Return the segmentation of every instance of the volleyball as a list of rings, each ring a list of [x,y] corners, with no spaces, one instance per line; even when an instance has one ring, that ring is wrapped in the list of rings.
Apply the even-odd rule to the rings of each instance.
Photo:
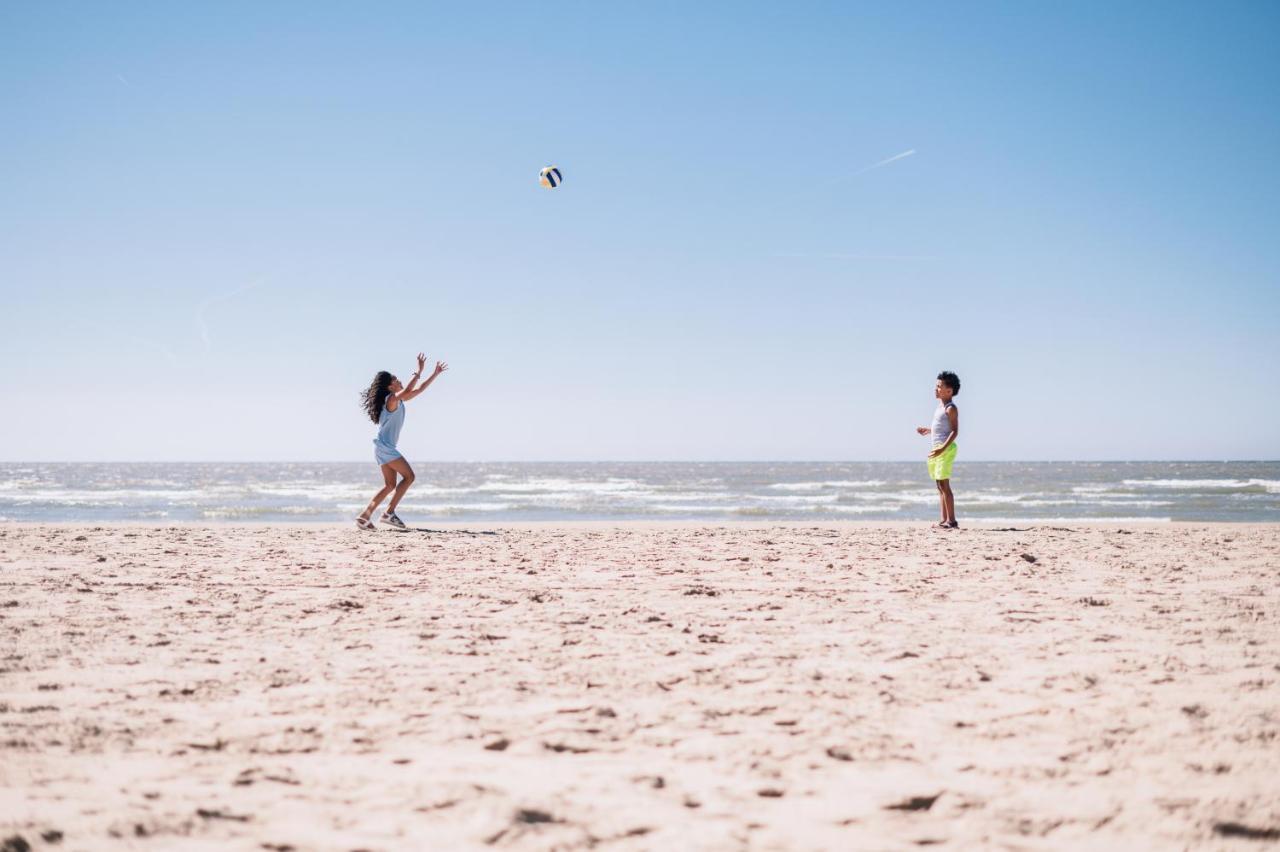
[[[548,166],[541,169],[539,173],[539,184],[545,188],[554,188],[560,185],[562,181],[562,176],[558,167],[554,166]]]

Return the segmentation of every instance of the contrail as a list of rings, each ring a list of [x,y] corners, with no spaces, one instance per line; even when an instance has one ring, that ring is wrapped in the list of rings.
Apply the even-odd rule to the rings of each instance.
[[[209,297],[199,303],[196,313],[196,320],[206,352],[211,351],[211,343],[208,328],[204,318],[206,310],[211,306],[217,303],[229,300],[243,293],[263,285],[264,281],[258,280],[242,286],[228,293]]]
[[[845,179],[850,179],[861,175],[907,157],[914,155],[916,152],[915,148],[895,155],[864,168]]]
[[[117,72],[116,78],[121,82],[127,86],[131,86],[127,79],[121,74]]]

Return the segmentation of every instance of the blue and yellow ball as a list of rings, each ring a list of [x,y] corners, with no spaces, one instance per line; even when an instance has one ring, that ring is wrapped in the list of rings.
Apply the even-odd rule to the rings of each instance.
[[[562,182],[562,176],[558,166],[548,166],[541,169],[539,173],[539,182],[542,187],[550,189],[558,187]]]

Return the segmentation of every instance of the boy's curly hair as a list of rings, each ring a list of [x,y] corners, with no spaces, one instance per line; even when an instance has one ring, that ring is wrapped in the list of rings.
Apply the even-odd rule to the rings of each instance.
[[[944,384],[952,390],[953,396],[959,394],[961,385],[960,379],[956,373],[949,371],[943,371],[938,374],[936,378],[944,382]]]

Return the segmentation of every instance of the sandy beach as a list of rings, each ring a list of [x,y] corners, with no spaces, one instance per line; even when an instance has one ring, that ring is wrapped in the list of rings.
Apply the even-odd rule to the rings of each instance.
[[[366,535],[345,526],[0,525],[0,848],[37,849],[615,849],[1180,848],[1255,848],[1280,839],[1280,527],[1263,525],[1101,524],[969,528],[947,533],[924,525],[807,525],[603,524],[447,527]]]

